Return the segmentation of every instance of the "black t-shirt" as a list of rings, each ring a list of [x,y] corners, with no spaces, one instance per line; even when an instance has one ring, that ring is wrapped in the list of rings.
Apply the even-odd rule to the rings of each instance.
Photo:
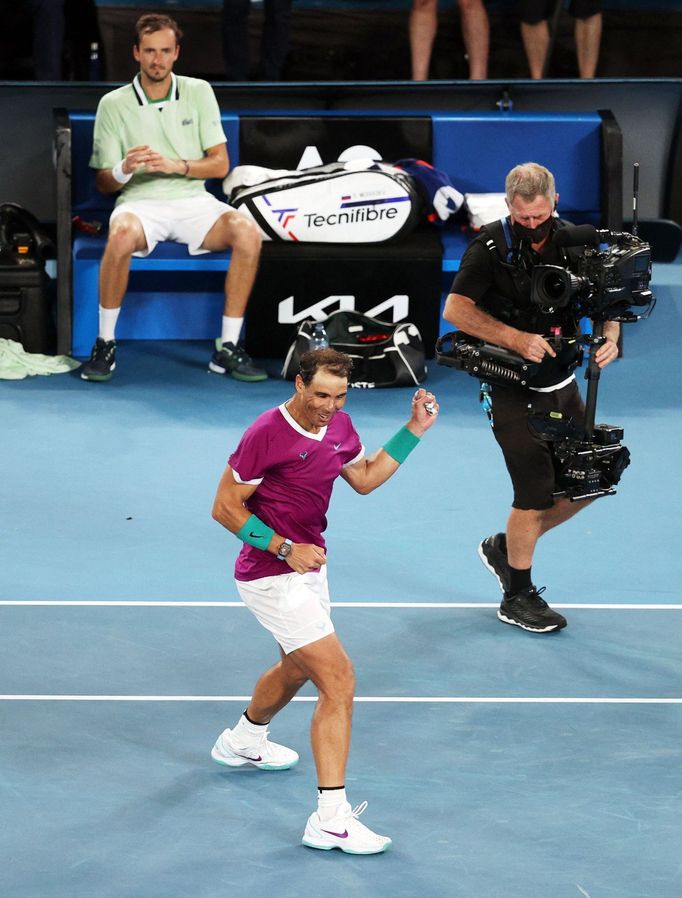
[[[484,227],[465,252],[450,291],[468,297],[483,311],[495,318],[521,331],[541,334],[549,339],[552,327],[560,327],[562,337],[572,337],[579,332],[578,322],[570,307],[547,313],[531,302],[531,273],[534,265],[557,265],[569,269],[582,250],[557,248],[551,241],[551,233],[568,223],[556,218],[545,249],[542,253],[537,253],[529,247],[521,247],[510,228],[511,246],[508,246],[502,225],[499,221]],[[579,351],[578,344],[564,341],[555,359],[547,354],[529,385],[540,387],[552,386],[566,380],[572,370]]]

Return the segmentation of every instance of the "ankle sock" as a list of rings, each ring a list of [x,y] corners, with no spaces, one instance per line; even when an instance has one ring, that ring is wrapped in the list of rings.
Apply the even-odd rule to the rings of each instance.
[[[531,572],[532,568],[524,569],[517,569],[509,566],[510,578],[509,595],[515,595],[522,590],[532,585]]]
[[[99,314],[99,337],[103,340],[107,342],[111,341],[115,339],[115,329],[118,317],[120,312],[120,308],[109,309],[105,308],[100,305],[98,310]]]
[[[267,724],[259,724],[250,720],[245,711],[232,731],[233,737],[235,737],[239,743],[243,743],[246,745],[251,744],[260,740],[266,732]]]
[[[236,346],[238,344],[241,332],[243,322],[243,318],[239,318],[223,316],[222,320],[221,343],[229,342]]]
[[[326,821],[332,819],[337,813],[340,806],[347,802],[345,786],[340,787],[324,788],[318,788],[318,813],[321,820]]]

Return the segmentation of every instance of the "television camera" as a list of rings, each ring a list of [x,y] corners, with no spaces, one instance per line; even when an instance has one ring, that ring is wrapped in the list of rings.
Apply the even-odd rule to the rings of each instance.
[[[622,444],[623,428],[606,424],[595,425],[597,396],[600,370],[595,360],[596,349],[606,341],[603,332],[605,320],[629,323],[647,318],[655,306],[655,296],[649,289],[651,274],[651,246],[637,237],[636,201],[638,172],[636,167],[633,233],[598,230],[591,225],[567,226],[555,232],[553,242],[560,247],[586,247],[571,270],[555,265],[536,265],[531,275],[531,300],[542,312],[551,313],[568,306],[577,318],[590,318],[593,332],[569,338],[552,335],[545,337],[551,342],[577,340],[590,348],[589,361],[585,374],[588,384],[583,422],[577,423],[559,413],[529,413],[529,426],[533,433],[551,444],[556,466],[556,495],[566,496],[572,502],[613,494],[623,472],[630,462],[630,451]],[[436,360],[438,364],[462,370],[486,383],[508,386],[527,386],[538,367],[515,353],[458,331],[441,336],[436,345]],[[575,368],[583,362],[581,352],[576,354]]]
[[[570,305],[578,318],[589,317],[593,322],[610,320],[628,323],[648,317],[655,304],[655,298],[649,287],[651,276],[651,247],[634,234],[599,230],[590,225],[564,227],[554,233],[553,242],[558,247],[587,247],[575,263],[575,271],[555,265],[535,265],[531,278],[531,301],[543,311],[552,312]],[[634,314],[632,306],[645,309],[641,314]]]

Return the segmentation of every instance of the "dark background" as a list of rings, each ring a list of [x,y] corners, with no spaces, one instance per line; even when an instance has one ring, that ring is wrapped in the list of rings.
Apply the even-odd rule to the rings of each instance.
[[[378,8],[370,1],[364,9],[357,3],[294,2],[291,50],[283,77],[290,81],[402,80],[410,78],[407,24],[409,4],[398,0],[394,8]],[[99,41],[106,80],[127,80],[136,70],[130,53],[132,24],[143,11],[163,9],[175,17],[187,35],[177,70],[189,74],[221,81],[220,12],[215,0],[204,10],[162,3],[96,7],[93,0],[66,0],[66,27],[63,76],[68,80],[88,80],[89,42]],[[682,27],[682,4],[665,0],[603,0],[603,31],[598,78],[682,77],[682,55],[679,50]],[[515,2],[488,2],[491,38],[489,78],[496,79],[529,77],[521,40]],[[27,3],[3,3],[0,37],[0,80],[23,80],[32,78],[31,15]],[[450,1],[441,10],[431,69],[432,79],[460,79],[468,76],[457,9]],[[574,78],[577,74],[573,38],[573,19],[563,10],[548,76],[554,78]],[[257,59],[263,12],[256,6],[250,20],[253,59]]]

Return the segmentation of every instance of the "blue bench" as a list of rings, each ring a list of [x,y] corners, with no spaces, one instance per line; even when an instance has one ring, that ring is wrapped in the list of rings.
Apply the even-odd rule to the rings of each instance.
[[[608,113],[533,114],[501,111],[486,113],[407,111],[404,116],[426,118],[430,122],[433,165],[447,172],[461,192],[502,192],[506,172],[520,161],[540,161],[554,172],[560,197],[559,211],[567,219],[618,228],[621,211],[621,142],[619,129]],[[106,236],[91,237],[72,230],[72,216],[107,223],[115,199],[97,192],[94,173],[88,166],[92,143],[94,113],[58,110],[56,132],[58,231],[58,351],[80,356],[88,354],[97,332],[97,278]],[[215,334],[222,306],[222,275],[229,263],[229,253],[190,256],[184,246],[164,242],[146,259],[132,259],[130,293],[116,333],[120,339],[211,339]],[[447,287],[473,234],[458,223],[441,228],[443,290]],[[253,160],[240,158],[240,122],[247,116],[268,117],[268,111],[222,115],[232,166]],[[314,110],[285,113],[273,110],[269,115],[316,121],[338,116],[376,119],[382,111],[353,112],[345,109],[325,111]],[[208,183],[209,189],[220,197],[220,183]],[[393,110],[385,115],[401,116]]]

